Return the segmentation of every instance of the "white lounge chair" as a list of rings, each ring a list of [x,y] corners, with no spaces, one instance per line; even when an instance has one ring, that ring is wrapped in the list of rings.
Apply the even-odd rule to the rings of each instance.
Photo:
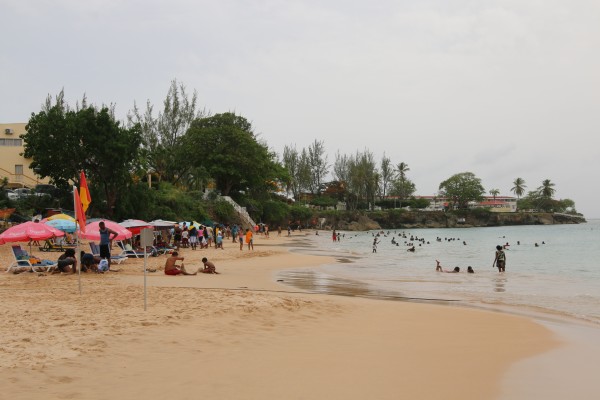
[[[100,257],[100,254],[99,245],[94,242],[90,242],[89,244],[92,255],[96,257]],[[123,255],[111,255],[111,262],[113,262],[117,264],[120,264],[128,258],[129,257],[127,257]]]
[[[132,258],[144,258],[144,251],[134,250],[131,245],[126,243],[122,241],[117,241],[117,245],[122,249],[121,256],[124,256]],[[159,252],[154,246],[148,246],[146,250],[146,256],[158,256]]]
[[[19,245],[12,245],[12,251],[15,261],[12,262],[7,269],[6,272],[9,272],[14,269],[19,269],[24,267],[28,268],[33,272],[50,272],[57,267],[57,263],[46,260],[42,260],[42,263],[31,263],[31,257],[26,250],[25,250]]]

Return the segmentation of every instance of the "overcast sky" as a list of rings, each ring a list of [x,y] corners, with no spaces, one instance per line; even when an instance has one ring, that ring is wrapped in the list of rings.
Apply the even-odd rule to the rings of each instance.
[[[518,177],[525,179],[529,191],[537,188],[545,178],[555,183],[556,198],[571,198],[587,218],[600,217],[600,139],[600,3],[596,0],[479,0],[315,1],[84,0],[0,0],[0,18],[3,27],[0,42],[0,123],[27,122],[32,112],[38,112],[46,96],[64,90],[71,105],[85,93],[92,104],[115,103],[119,118],[124,118],[135,102],[142,105],[148,100],[159,108],[173,79],[198,92],[200,104],[213,113],[233,111],[247,118],[271,148],[281,154],[285,144],[305,148],[316,139],[323,141],[332,163],[337,151],[348,154],[369,149],[379,161],[384,154],[395,164],[407,162],[419,195],[433,195],[441,182],[456,173],[469,171],[481,178],[486,191],[496,188],[504,195],[511,195],[512,182]]]

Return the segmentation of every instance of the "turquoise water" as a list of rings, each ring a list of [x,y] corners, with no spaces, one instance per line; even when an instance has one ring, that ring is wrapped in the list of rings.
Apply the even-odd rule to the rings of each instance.
[[[367,287],[370,293],[383,293],[394,296],[455,300],[477,304],[527,307],[542,312],[565,315],[600,324],[600,267],[597,262],[600,257],[600,220],[592,220],[585,224],[571,225],[531,226],[443,229],[403,229],[383,231],[378,238],[377,253],[371,253],[375,232],[341,232],[343,236],[339,242],[332,242],[330,232],[321,231],[319,236],[309,236],[310,247],[319,253],[331,254],[344,261],[323,266],[312,279],[312,290],[328,291],[330,287],[355,288],[360,285]],[[501,274],[492,266],[496,245],[511,244],[506,253],[506,273]],[[447,271],[457,266],[462,270],[457,274],[435,272],[436,258]],[[408,253],[407,244],[413,242],[417,251]],[[466,274],[467,266],[473,266],[475,274]],[[398,244],[392,244],[392,237]]]

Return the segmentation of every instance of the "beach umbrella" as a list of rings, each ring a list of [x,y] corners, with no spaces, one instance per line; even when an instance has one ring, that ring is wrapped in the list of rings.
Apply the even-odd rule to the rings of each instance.
[[[46,224],[42,223],[29,221],[9,228],[0,235],[0,240],[2,243],[15,242],[19,242],[43,240],[49,239],[53,237],[62,237],[65,233],[60,230]]]
[[[44,222],[47,225],[51,226],[64,232],[73,233],[75,232],[77,228],[77,224],[74,220],[72,221],[64,219],[54,219],[52,220],[48,220]]]
[[[50,221],[58,219],[61,220],[68,220],[74,222],[75,222],[75,218],[72,217],[72,216],[62,213],[58,214],[55,214],[46,218],[44,222],[46,221]]]
[[[21,224],[10,227],[0,235],[0,244],[3,244],[11,242],[29,242],[30,252],[32,252],[32,241],[45,240],[55,237],[61,237],[66,234],[62,231],[43,223],[37,222],[29,221]]]
[[[153,226],[155,230],[167,230],[173,228],[177,223],[177,222],[158,219],[157,220],[151,221],[148,223]]]
[[[123,227],[126,228],[134,234],[139,234],[142,229],[149,228],[153,228],[153,226],[149,223],[142,220],[130,219],[118,223]]]
[[[133,236],[132,232],[117,223],[113,221],[107,220],[99,220],[86,225],[85,233],[79,233],[79,237],[84,238],[90,240],[100,240],[99,227],[99,223],[103,221],[105,223],[106,227],[118,233],[116,240],[122,240],[131,238]]]

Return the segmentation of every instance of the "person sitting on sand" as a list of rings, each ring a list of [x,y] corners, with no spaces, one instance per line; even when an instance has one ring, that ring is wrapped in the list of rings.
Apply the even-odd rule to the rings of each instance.
[[[201,270],[202,273],[213,274],[219,274],[219,272],[217,272],[214,263],[211,262],[205,257],[201,259],[204,265],[204,269]]]
[[[80,256],[82,271],[84,272],[88,272],[86,271],[91,270],[95,272],[98,272],[98,264],[100,263],[101,259],[100,257],[96,257],[92,254],[90,253],[86,253],[83,251],[80,252]]]
[[[179,252],[175,251],[171,253],[171,257],[167,258],[165,265],[165,275],[177,275],[181,274],[186,275],[196,275],[197,271],[193,273],[190,273],[185,270],[184,264],[178,265],[175,263],[178,261],[183,261],[184,257],[177,256]]]
[[[75,257],[75,249],[68,249],[58,258],[57,265],[57,272],[61,272],[68,273],[68,272],[75,273],[77,269],[77,261]]]

